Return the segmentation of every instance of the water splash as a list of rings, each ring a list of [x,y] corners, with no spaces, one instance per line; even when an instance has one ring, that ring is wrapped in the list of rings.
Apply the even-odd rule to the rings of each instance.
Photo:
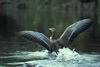
[[[22,52],[18,51],[15,53],[14,54],[14,55],[18,55],[18,58],[17,56],[13,58],[16,59],[14,58],[19,59],[17,58],[22,59],[32,59],[30,61],[26,61],[22,62],[19,61],[19,62],[8,63],[6,64],[14,67],[17,67],[15,65],[19,66],[18,65],[20,66],[18,67],[99,67],[100,66],[100,62],[99,58],[100,60],[100,55],[96,55],[86,54],[80,54],[77,52],[73,50],[71,50],[68,48],[62,48],[64,49],[59,49],[58,56],[55,52],[51,53],[47,53],[49,52],[46,50],[31,52]]]
[[[72,60],[79,58],[80,54],[79,56],[79,52],[78,54],[77,52],[73,50],[73,51],[68,48],[62,48],[64,49],[59,49],[59,52],[57,56],[56,60],[61,61],[65,61],[70,60],[74,59]]]

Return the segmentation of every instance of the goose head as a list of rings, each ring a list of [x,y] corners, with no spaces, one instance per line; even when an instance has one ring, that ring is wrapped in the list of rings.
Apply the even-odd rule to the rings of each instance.
[[[55,28],[49,28],[49,29],[51,33],[51,35],[49,39],[51,40],[49,41],[52,41],[55,34],[56,30]]]

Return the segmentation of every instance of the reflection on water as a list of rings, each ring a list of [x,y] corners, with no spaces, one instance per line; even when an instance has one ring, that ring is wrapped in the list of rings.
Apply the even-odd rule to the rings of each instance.
[[[64,49],[59,49],[59,51],[58,55],[55,53],[49,54],[47,50],[32,52],[24,52],[18,51],[14,53],[8,55],[11,55],[9,56],[2,56],[0,57],[1,61],[0,61],[2,66],[0,66],[1,67],[100,67],[100,55],[98,54],[92,54],[94,53],[90,54],[80,54],[76,52],[73,50],[73,51],[68,48],[62,48]]]

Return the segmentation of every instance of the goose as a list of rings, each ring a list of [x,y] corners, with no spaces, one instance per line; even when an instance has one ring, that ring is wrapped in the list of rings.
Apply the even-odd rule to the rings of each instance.
[[[35,42],[41,45],[45,48],[50,52],[58,52],[59,47],[60,48],[69,47],[72,43],[75,38],[81,33],[89,28],[92,24],[92,20],[88,18],[86,19],[80,20],[74,23],[67,27],[60,37],[57,39],[53,39],[54,35],[55,33],[56,35],[55,30],[57,29],[53,28],[49,28],[50,32],[51,30],[51,34],[50,38],[47,37],[42,33],[34,31],[27,30],[19,31],[18,34],[20,36],[26,38],[26,39],[31,41],[34,42]]]

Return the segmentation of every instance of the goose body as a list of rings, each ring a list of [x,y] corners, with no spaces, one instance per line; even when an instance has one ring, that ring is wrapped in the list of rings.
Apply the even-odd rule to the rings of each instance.
[[[54,40],[53,39],[55,29],[53,28],[48,29],[51,31],[52,35],[51,34],[50,39],[43,34],[39,32],[31,31],[19,31],[18,34],[23,37],[33,42],[37,42],[38,43],[47,49],[48,51],[53,52],[53,51],[57,52],[59,48],[67,47],[67,46],[72,44],[72,43],[75,38],[76,37],[82,32],[89,28],[91,26],[92,22],[92,20],[90,19],[85,19],[78,21],[67,27],[63,33],[58,39]]]

